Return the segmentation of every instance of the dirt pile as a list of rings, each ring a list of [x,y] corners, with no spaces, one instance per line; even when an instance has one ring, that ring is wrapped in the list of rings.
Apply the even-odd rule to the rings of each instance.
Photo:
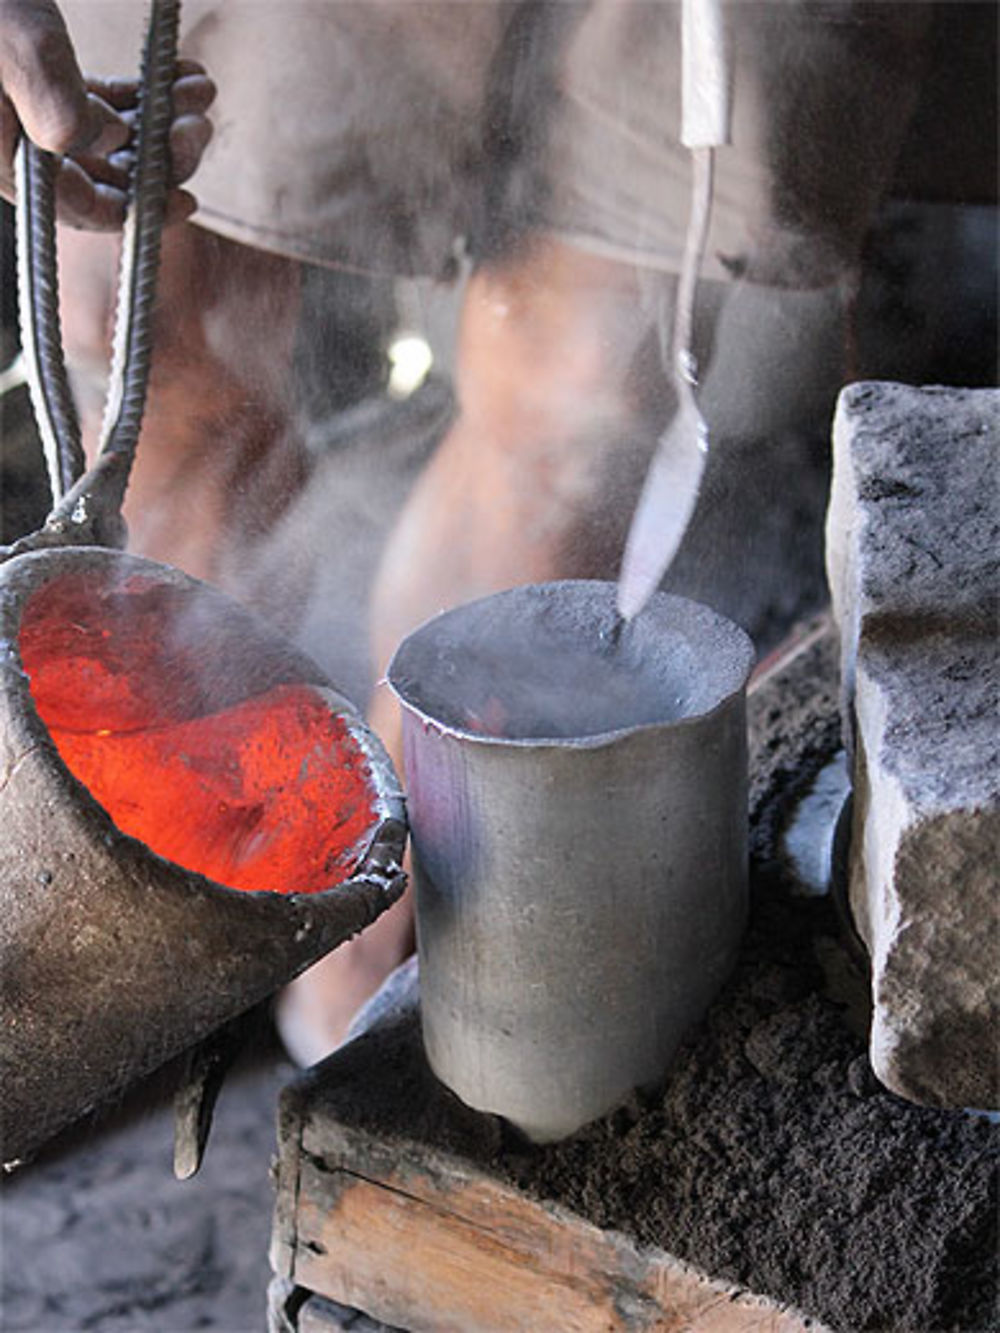
[[[627,1105],[561,1143],[539,1148],[524,1143],[498,1119],[475,1114],[437,1084],[423,1059],[416,1014],[405,1006],[389,1024],[364,1036],[309,1078],[337,1118],[388,1138],[415,1140],[452,1151],[541,1199],[564,1205],[601,1227],[617,1229],[690,1262],[707,1272],[798,1307],[843,1333],[873,1330],[919,1333],[998,1328],[997,1199],[1000,1127],[977,1116],[919,1108],[883,1090],[871,1072],[866,1051],[867,979],[831,898],[803,897],[781,852],[781,816],[839,746],[833,643],[826,637],[752,701],[752,920],[736,973],[655,1094],[635,1095]]]

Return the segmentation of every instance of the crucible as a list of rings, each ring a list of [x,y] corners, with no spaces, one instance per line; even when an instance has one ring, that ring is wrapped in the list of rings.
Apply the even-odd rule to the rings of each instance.
[[[390,906],[403,890],[404,808],[392,765],[351,704],[332,689],[313,663],[274,637],[260,621],[212,588],[154,562],[98,548],[74,548],[25,554],[0,567],[0,986],[0,1132],[4,1161],[26,1158],[58,1130],[260,1001]]]

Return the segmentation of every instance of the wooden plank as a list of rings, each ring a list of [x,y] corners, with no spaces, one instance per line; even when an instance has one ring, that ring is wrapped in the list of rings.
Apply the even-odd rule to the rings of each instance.
[[[541,1204],[426,1145],[379,1144],[363,1131],[328,1123],[318,1128],[307,1121],[298,1158],[293,1234],[286,1235],[289,1275],[302,1287],[416,1333],[535,1333],[549,1329],[567,1333],[751,1333],[821,1333],[819,1325],[767,1300],[714,1281],[660,1250],[642,1249],[620,1233],[604,1232],[565,1210]]]

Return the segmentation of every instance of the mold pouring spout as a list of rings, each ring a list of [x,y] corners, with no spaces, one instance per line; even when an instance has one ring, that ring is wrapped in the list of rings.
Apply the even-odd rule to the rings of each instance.
[[[691,207],[669,346],[662,350],[674,386],[677,408],[654,453],[629,531],[618,584],[617,601],[619,616],[627,623],[646,606],[679,548],[698,499],[708,448],[708,430],[696,397],[696,369],[691,347],[695,294],[698,274],[707,239],[713,190],[714,150],[730,142],[730,68],[721,0],[682,0],[682,143],[691,151],[692,171]]]

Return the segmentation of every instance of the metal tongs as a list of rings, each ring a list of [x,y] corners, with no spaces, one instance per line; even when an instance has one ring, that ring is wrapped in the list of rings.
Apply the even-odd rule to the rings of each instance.
[[[142,60],[135,145],[123,235],[115,331],[105,410],[96,462],[86,471],[79,419],[67,376],[59,319],[55,218],[56,158],[22,137],[16,156],[18,282],[21,344],[31,400],[44,451],[53,507],[41,529],[0,550],[0,562],[27,552],[51,547],[81,545],[124,546],[126,531],[120,512],[134,459],[144,410],[151,358],[151,324],[169,179],[168,136],[172,117],[171,90],[175,74],[180,0],[152,0]]]

